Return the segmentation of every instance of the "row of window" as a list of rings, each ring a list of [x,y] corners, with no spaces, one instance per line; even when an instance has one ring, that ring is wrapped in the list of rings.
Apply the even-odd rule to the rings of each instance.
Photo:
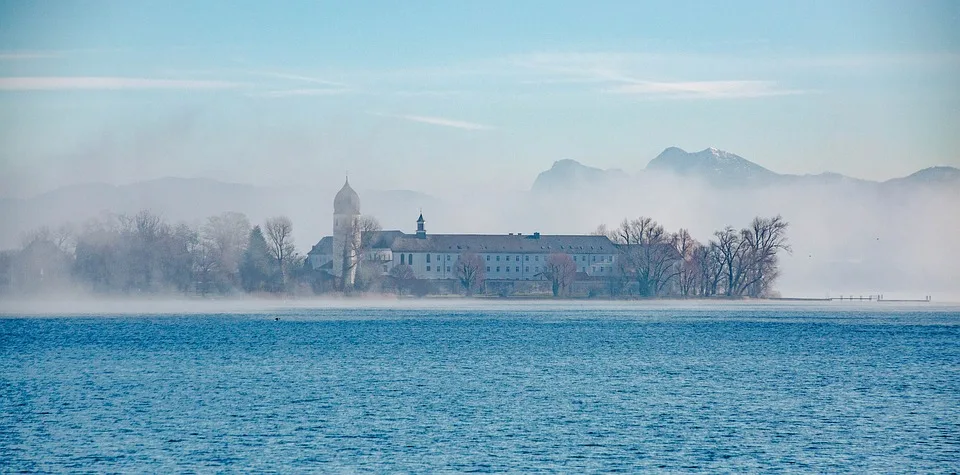
[[[597,255],[588,256],[580,256],[574,255],[572,260],[583,262],[597,262]],[[600,256],[600,262],[612,262],[612,256],[606,255],[608,256]],[[510,261],[512,256],[506,255],[503,260]],[[494,256],[496,261],[500,261],[502,256],[498,255]],[[514,257],[514,260],[519,262],[521,260],[519,255]],[[530,256],[528,255],[523,257],[525,261],[530,261]],[[533,260],[539,261],[541,256],[535,255]],[[486,254],[486,261],[491,261],[491,256]],[[429,261],[429,254],[428,257],[428,263]]]
[[[509,266],[504,266],[505,272],[511,272],[511,267]],[[525,266],[524,272],[530,272],[530,266]],[[501,267],[496,265],[495,270],[497,272],[501,272]],[[515,272],[520,272],[520,266],[514,267]],[[491,271],[491,266],[486,266],[486,271],[489,272]],[[540,272],[540,266],[535,267],[535,272]]]
[[[442,266],[436,266],[435,269],[436,272],[441,272],[442,268]],[[427,265],[426,267],[426,271],[429,272],[431,271],[431,266]],[[450,272],[451,271],[451,267],[449,266],[446,267],[446,272]]]
[[[413,254],[404,254],[400,253],[400,264],[407,264],[412,265],[414,261]],[[580,256],[574,255],[572,260],[582,262],[588,262],[588,256]],[[612,256],[600,256],[600,262],[612,262]],[[589,257],[589,262],[597,262],[598,256],[594,255]],[[432,254],[425,254],[425,262],[430,263]],[[437,254],[435,258],[437,262],[441,262],[441,255]],[[513,256],[515,261],[520,262],[520,257],[518,254],[517,256]],[[539,261],[541,256],[535,255],[533,260]],[[501,255],[497,255],[494,260],[501,261]],[[446,255],[446,261],[451,261],[451,255]],[[491,256],[486,254],[486,260],[490,262]],[[530,261],[530,256],[526,255],[524,261]],[[511,256],[507,255],[504,260],[510,261]]]

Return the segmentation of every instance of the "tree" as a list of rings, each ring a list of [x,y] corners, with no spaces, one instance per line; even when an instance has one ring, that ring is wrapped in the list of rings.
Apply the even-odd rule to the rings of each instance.
[[[345,284],[348,280],[346,276],[355,275],[358,267],[364,259],[365,255],[372,245],[382,229],[379,223],[375,218],[368,216],[362,216],[352,222],[345,240],[343,251],[343,266],[341,276],[341,285],[344,290],[349,290]]]
[[[722,277],[724,271],[723,260],[716,243],[712,242],[707,245],[695,247],[693,254],[693,260],[696,271],[695,293],[700,296],[705,297],[716,295],[718,291],[719,283]]]
[[[680,259],[675,271],[676,278],[680,294],[685,297],[690,295],[695,292],[697,277],[699,272],[698,263],[694,257],[696,250],[702,247],[690,234],[688,230],[681,228],[672,238],[672,243],[673,247]]]
[[[196,292],[206,295],[218,282],[219,260],[218,253],[212,241],[208,239],[198,239],[191,249],[191,253],[193,256],[193,272],[196,283]]]
[[[757,297],[764,295],[770,290],[772,283],[779,274],[777,254],[781,251],[791,252],[790,247],[787,243],[786,231],[788,224],[780,215],[773,218],[755,218],[749,227],[738,232],[729,226],[715,233],[716,241],[711,243],[716,249],[724,277],[724,293],[728,296],[739,296],[746,295]]]
[[[485,278],[485,264],[482,258],[477,254],[472,252],[468,252],[460,255],[455,265],[455,276],[456,276],[467,295],[471,295],[475,292],[479,290]]]
[[[248,292],[271,290],[270,279],[271,275],[270,268],[271,257],[269,248],[260,226],[254,226],[250,232],[247,245],[240,266],[240,278],[243,289]]]
[[[405,264],[401,264],[390,268],[389,275],[395,286],[399,295],[403,295],[404,291],[410,288],[416,279],[415,274],[411,266]]]
[[[168,226],[159,215],[147,210],[142,210],[133,216],[119,215],[121,240],[125,241],[122,246],[126,253],[121,259],[127,270],[128,282],[126,288],[138,292],[158,291],[163,281],[162,264],[162,253],[161,242],[170,231]]]
[[[624,271],[636,281],[638,292],[641,296],[660,295],[673,278],[677,260],[677,256],[670,244],[672,238],[659,223],[650,218],[642,216],[632,221],[624,220],[619,227],[610,233],[611,240],[620,245],[620,258],[625,265]]]
[[[209,279],[223,291],[239,286],[239,266],[247,243],[251,225],[245,214],[234,212],[227,212],[216,216],[209,217],[201,229],[200,235],[203,242],[204,251],[209,253],[208,259],[212,265],[209,270]]]
[[[543,273],[544,278],[551,282],[553,297],[559,296],[562,292],[566,292],[574,281],[576,276],[576,265],[572,258],[569,254],[561,253],[552,253],[547,258]]]
[[[279,276],[279,285],[281,289],[285,286],[287,269],[286,266],[295,253],[295,249],[292,236],[293,228],[291,220],[285,216],[278,216],[267,220],[265,226],[268,249],[275,264],[275,269]]]
[[[187,292],[196,288],[196,279],[194,261],[195,256],[193,252],[200,243],[199,232],[184,223],[179,223],[164,235],[159,245],[161,258],[160,267],[164,286],[175,289],[180,292]]]
[[[752,297],[759,297],[766,294],[771,288],[773,282],[779,274],[777,254],[781,251],[792,252],[791,248],[787,242],[786,231],[789,225],[780,215],[772,218],[764,218],[756,217],[748,228],[742,231],[742,235],[747,244],[749,251],[749,271],[745,281],[741,286],[740,293],[745,293]]]

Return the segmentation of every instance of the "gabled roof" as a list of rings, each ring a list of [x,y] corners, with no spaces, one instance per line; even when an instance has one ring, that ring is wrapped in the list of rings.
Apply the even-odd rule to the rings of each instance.
[[[396,230],[387,230],[383,231],[376,231],[369,241],[370,242],[369,247],[375,249],[384,249],[391,248],[396,239],[406,235],[402,231]]]
[[[405,235],[402,231],[396,230],[389,230],[385,231],[375,231],[370,239],[370,248],[375,249],[389,249],[397,238]],[[308,255],[320,255],[324,254],[333,255],[333,236],[324,236],[318,243],[314,245],[308,253]]]
[[[536,253],[605,254],[616,252],[617,248],[606,236],[584,235],[541,235],[537,238],[530,235],[490,235],[468,234],[430,234],[420,238],[408,235],[396,238],[391,249],[398,252],[475,252],[480,253],[503,252]]]
[[[332,236],[324,236],[318,243],[314,245],[308,253],[308,255],[325,254],[333,254],[333,240]]]

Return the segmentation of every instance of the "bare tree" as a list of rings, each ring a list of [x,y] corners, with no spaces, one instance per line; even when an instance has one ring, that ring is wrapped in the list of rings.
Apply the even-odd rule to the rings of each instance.
[[[695,290],[698,295],[704,297],[712,296],[717,294],[720,281],[724,272],[723,260],[721,255],[715,242],[710,242],[708,245],[696,247],[693,253],[693,260],[696,271],[696,279]]]
[[[621,257],[628,266],[628,271],[633,277],[637,284],[638,291],[641,296],[652,296],[661,294],[672,279],[676,267],[677,257],[670,244],[672,237],[665,232],[663,227],[651,218],[641,217],[631,221],[624,220],[618,229],[613,232],[613,240],[621,245]]]
[[[722,230],[715,233],[716,240],[714,244],[723,264],[723,270],[725,274],[724,291],[727,296],[739,295],[738,291],[747,274],[748,268],[748,244],[742,233],[738,233],[730,225]]]
[[[779,273],[777,255],[780,251],[791,252],[791,248],[787,242],[786,231],[789,225],[780,215],[772,218],[755,217],[748,228],[742,231],[742,235],[747,244],[749,251],[749,271],[738,292],[755,297],[761,296],[768,292]]]
[[[395,286],[399,295],[403,295],[404,291],[410,288],[416,279],[415,274],[411,266],[405,264],[401,264],[390,268],[389,275]]]
[[[209,217],[201,230],[201,237],[205,244],[204,251],[210,254],[209,258],[215,266],[210,269],[211,278],[215,272],[218,283],[222,287],[236,287],[240,286],[239,275],[240,262],[247,245],[248,237],[251,227],[245,214],[234,212],[227,212],[216,216]]]
[[[559,296],[562,292],[566,292],[574,281],[576,276],[576,265],[571,256],[565,253],[553,253],[548,256],[542,275],[545,279],[551,282],[552,286],[552,292],[554,297]]]
[[[295,249],[292,236],[293,226],[291,220],[285,216],[279,216],[267,220],[264,227],[271,257],[276,263],[280,278],[279,281],[282,288],[286,282],[286,267],[287,261],[295,254]]]
[[[205,295],[209,293],[216,280],[216,274],[219,268],[219,264],[218,251],[215,247],[213,241],[206,239],[197,239],[191,247],[190,251],[193,257],[193,270],[195,282],[195,287],[197,292]]]
[[[480,288],[485,278],[485,263],[479,255],[471,252],[467,252],[460,255],[456,263],[455,270],[455,274],[460,283],[467,295],[471,295]]]
[[[678,264],[675,269],[675,274],[679,289],[681,295],[685,297],[690,295],[695,292],[697,278],[699,271],[698,263],[694,256],[697,249],[702,247],[690,234],[688,230],[681,228],[672,238],[672,243],[673,247],[680,259]]]
[[[348,275],[355,274],[356,270],[379,235],[382,228],[378,221],[374,218],[370,216],[363,216],[354,220],[348,232],[343,249],[343,266],[341,276],[341,285],[344,290],[348,290],[346,284]]]

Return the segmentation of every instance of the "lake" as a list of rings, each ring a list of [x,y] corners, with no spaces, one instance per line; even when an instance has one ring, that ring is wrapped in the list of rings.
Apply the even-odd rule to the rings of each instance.
[[[38,315],[0,317],[0,471],[103,472],[250,471],[573,472],[621,471],[718,472],[956,472],[960,467],[960,308],[939,306],[878,304],[768,305],[533,303],[374,305],[351,309],[341,305],[230,313]]]

